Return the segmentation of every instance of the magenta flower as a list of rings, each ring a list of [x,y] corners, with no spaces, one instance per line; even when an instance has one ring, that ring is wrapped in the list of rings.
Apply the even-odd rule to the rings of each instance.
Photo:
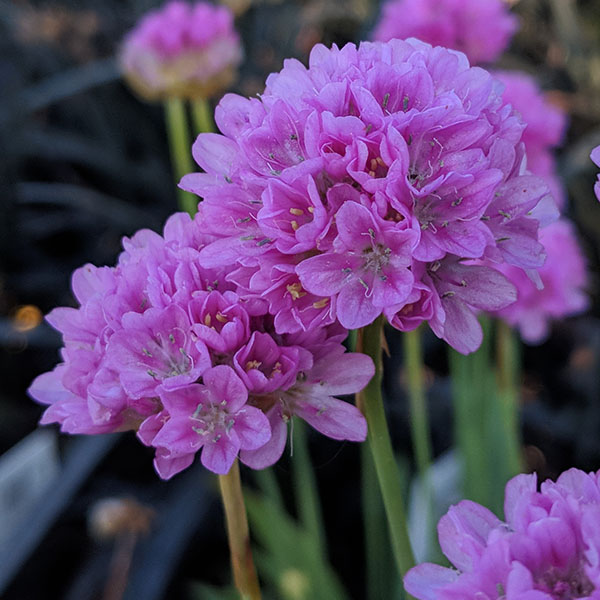
[[[577,240],[573,226],[567,220],[561,220],[540,230],[540,240],[547,252],[546,263],[538,270],[541,281],[538,285],[522,270],[506,264],[496,266],[517,289],[517,301],[495,313],[513,327],[518,327],[523,339],[530,343],[540,343],[547,337],[550,320],[578,314],[588,307],[589,299],[585,292],[588,281],[588,275],[585,258]]]
[[[312,363],[312,355],[304,349],[297,346],[290,346],[280,347],[269,334],[255,331],[247,343],[237,351],[233,358],[233,364],[237,374],[243,380],[249,391],[255,394],[267,394],[278,390],[283,391],[290,387],[295,382],[299,372],[309,367]]]
[[[342,342],[348,332],[337,324],[323,325],[287,336],[275,332],[273,316],[268,314],[266,300],[233,291],[234,284],[226,278],[243,280],[242,267],[204,268],[199,263],[200,251],[216,238],[206,233],[202,213],[193,220],[186,214],[174,214],[166,224],[162,236],[144,229],[123,242],[124,249],[115,268],[84,266],[73,274],[73,290],[80,304],[78,308],[56,308],[47,318],[63,335],[62,362],[50,373],[41,374],[28,390],[34,399],[47,406],[41,423],[59,423],[64,432],[89,434],[135,429],[141,442],[156,449],[155,467],[161,477],[168,479],[191,464],[196,453],[201,452],[201,461],[210,471],[226,473],[239,452],[262,452],[275,462],[282,453],[287,430],[276,422],[277,442],[271,442],[272,406],[285,404],[285,419],[316,402],[316,413],[303,416],[318,430],[336,439],[363,440],[367,432],[364,417],[353,405],[328,396],[359,391],[373,374],[373,363],[366,355],[346,354]],[[320,372],[330,370],[332,382],[347,364],[358,368],[351,385],[334,389],[322,382],[323,399],[312,391]],[[280,453],[270,450],[275,444]]]
[[[211,365],[208,349],[203,342],[194,342],[189,334],[191,324],[184,310],[177,305],[173,304],[164,309],[150,308],[142,314],[131,312],[124,314],[122,321],[123,328],[112,336],[106,350],[106,366],[120,373],[120,382],[128,396],[135,398],[156,397],[159,386],[167,391],[188,385],[196,381]]]
[[[287,437],[287,423],[295,415],[303,419],[324,435],[337,440],[365,441],[367,433],[367,425],[362,413],[352,404],[336,398],[334,396],[356,393],[366,386],[374,374],[374,366],[371,360],[364,355],[355,353],[343,353],[343,347],[335,345],[328,356],[319,358],[309,369],[300,373],[294,385],[283,393],[265,398],[257,398],[256,402],[271,404],[267,412],[272,431],[272,437],[265,445],[256,450],[241,452],[241,458],[244,463],[256,469],[262,469],[275,463],[283,453]]]
[[[535,475],[518,475],[507,484],[504,509],[506,522],[501,521],[483,506],[469,501],[463,501],[450,509],[438,524],[439,541],[443,551],[455,568],[447,568],[432,564],[419,565],[408,572],[404,580],[406,591],[419,600],[456,600],[469,598],[519,600],[564,600],[577,598],[595,600],[600,599],[600,531],[598,527],[600,516],[600,473],[587,473],[571,468],[561,475],[556,482],[546,480],[538,493]]]
[[[417,236],[412,230],[396,230],[391,224],[379,219],[366,208],[357,203],[345,203],[336,214],[336,223],[338,234],[334,242],[334,251],[306,259],[296,269],[303,287],[310,292],[324,297],[337,295],[337,316],[343,327],[354,329],[370,324],[388,305],[404,303],[412,289],[414,280],[410,270],[412,252]]]
[[[383,313],[394,326],[406,330],[428,320],[438,336],[468,353],[476,348],[481,334],[474,314],[485,306],[500,309],[515,300],[514,288],[497,272],[485,275],[477,260],[507,263],[523,269],[538,269],[544,262],[544,248],[537,240],[539,222],[547,219],[551,202],[545,182],[525,172],[525,155],[521,137],[525,126],[509,105],[503,104],[498,83],[482,69],[472,68],[463,54],[411,40],[328,48],[315,46],[307,69],[296,61],[286,61],[283,70],[270,76],[261,99],[245,99],[230,94],[223,98],[214,115],[222,134],[200,134],[192,151],[203,172],[185,175],[180,186],[201,196],[204,231],[216,238],[199,251],[202,268],[218,269],[233,265],[227,278],[242,296],[271,313],[277,334],[297,333],[337,321],[347,328],[363,327]],[[473,286],[448,304],[449,291],[437,284],[444,266],[459,262],[470,275],[462,278]],[[482,285],[489,286],[484,297],[478,297]]]
[[[593,149],[590,156],[592,161],[596,164],[596,166],[600,167],[600,146]],[[598,180],[594,187],[594,191],[599,201],[600,199],[600,175],[598,175]]]
[[[504,84],[503,101],[509,103],[527,125],[522,137],[527,155],[527,168],[532,173],[544,179],[548,184],[556,202],[561,209],[564,205],[566,200],[566,194],[563,186],[556,173],[556,166],[553,154],[553,149],[560,145],[564,137],[567,124],[567,117],[564,111],[547,99],[534,78],[523,72],[496,71],[492,74]]]
[[[390,0],[384,4],[381,16],[373,34],[373,40],[386,41],[395,38],[403,39],[413,37],[418,38],[433,45],[443,46],[464,52],[473,64],[493,62],[505,50],[518,26],[517,19],[509,13],[506,3],[501,0]]]
[[[170,97],[210,97],[222,91],[233,81],[243,55],[238,35],[233,27],[233,16],[229,9],[223,6],[218,7],[206,2],[189,3],[177,0],[171,0],[160,9],[148,13],[127,36],[124,41],[120,59],[124,75],[135,91],[147,99],[164,99]]]
[[[150,443],[159,450],[155,463],[158,474],[166,478],[179,468],[173,468],[172,461],[188,460],[190,464],[196,452],[202,449],[201,460],[204,466],[215,473],[224,474],[228,472],[240,449],[245,450],[254,450],[264,445],[270,439],[270,429],[268,421],[262,411],[247,404],[248,393],[244,384],[230,367],[221,365],[208,370],[204,375],[202,384],[195,384],[172,391],[161,391],[160,398],[169,416]]]

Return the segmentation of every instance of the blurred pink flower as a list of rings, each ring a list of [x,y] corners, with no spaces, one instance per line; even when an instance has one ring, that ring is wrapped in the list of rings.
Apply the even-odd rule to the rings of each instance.
[[[573,226],[566,220],[561,220],[540,229],[540,242],[544,245],[547,255],[546,262],[538,271],[543,287],[539,287],[524,271],[504,263],[496,267],[517,288],[517,301],[495,313],[513,327],[518,327],[522,338],[528,343],[540,343],[547,337],[551,320],[574,315],[582,312],[589,306],[589,299],[585,291],[588,284],[588,274],[584,255],[579,245]]]
[[[136,92],[146,99],[164,99],[169,97],[204,98],[219,94],[232,83],[243,55],[239,37],[233,26],[233,15],[227,7],[213,5],[207,2],[188,3],[180,0],[172,0],[159,9],[148,13],[126,37],[123,43],[120,59],[124,76]]]
[[[443,46],[464,52],[472,64],[487,63],[494,62],[506,48],[518,26],[517,18],[509,13],[507,4],[502,0],[390,0],[384,4],[381,16],[373,34],[373,40],[387,41],[393,38],[404,39],[414,37],[431,44]]]
[[[563,110],[549,102],[533,77],[522,72],[494,71],[491,73],[504,84],[503,101],[512,105],[513,109],[519,114],[523,122],[527,125],[522,136],[527,155],[527,167],[530,172],[543,178],[548,184],[559,208],[564,208],[566,197],[564,188],[556,173],[556,164],[553,151],[563,140],[567,124],[567,115]]]

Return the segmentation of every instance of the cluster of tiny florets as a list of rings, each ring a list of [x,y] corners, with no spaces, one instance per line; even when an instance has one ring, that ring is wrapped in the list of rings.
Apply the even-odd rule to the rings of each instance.
[[[404,580],[406,591],[419,600],[451,600],[473,598],[484,600],[597,600],[600,596],[600,472],[588,474],[576,469],[571,469],[561,475],[556,482],[545,481],[538,492],[535,475],[519,475],[507,483],[504,508],[505,523],[487,509],[471,501],[463,501],[450,509],[438,524],[439,541],[443,552],[455,568],[448,568],[428,563],[422,564],[410,570]]]
[[[346,353],[341,343],[347,333],[336,324],[293,338],[275,333],[272,317],[266,313],[266,303],[242,298],[226,280],[224,269],[206,269],[199,264],[199,252],[212,238],[204,235],[199,217],[192,221],[187,214],[178,213],[167,221],[163,237],[145,229],[124,242],[124,249],[115,268],[86,265],[73,273],[72,287],[80,307],[54,309],[47,320],[64,335],[63,361],[53,371],[39,376],[30,387],[30,395],[47,406],[41,423],[59,422],[64,432],[90,434],[135,429],[141,442],[156,449],[155,468],[166,479],[190,465],[198,451],[204,466],[217,473],[226,473],[239,453],[242,462],[260,469],[277,461],[285,448],[287,423],[296,414],[331,438],[363,441],[366,435],[366,422],[356,407],[333,396],[359,392],[374,373],[372,361],[362,354]]]
[[[549,198],[546,184],[526,172],[521,120],[501,98],[502,86],[482,69],[471,67],[463,54],[412,40],[384,43],[349,44],[342,49],[317,46],[312,51],[308,69],[296,60],[286,61],[282,72],[269,76],[265,92],[258,100],[227,94],[216,109],[216,120],[222,134],[200,134],[193,148],[194,157],[205,172],[187,175],[180,186],[201,196],[204,227],[218,238],[200,252],[200,262],[207,268],[235,265],[228,278],[244,296],[267,301],[279,333],[294,333],[337,321],[348,330],[365,326],[382,313],[399,330],[410,330],[427,320],[435,333],[463,353],[475,350],[482,339],[475,311],[501,309],[515,300],[515,288],[493,267],[503,262],[525,269],[538,269],[544,262],[543,246],[538,242],[538,203],[545,206]]]

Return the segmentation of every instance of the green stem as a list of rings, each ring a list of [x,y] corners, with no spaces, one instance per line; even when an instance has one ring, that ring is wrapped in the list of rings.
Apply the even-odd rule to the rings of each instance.
[[[428,536],[428,545],[431,559],[437,544],[436,533],[433,525],[434,505],[433,489],[430,471],[432,460],[432,454],[429,418],[424,383],[424,366],[420,328],[406,332],[402,335],[404,348],[404,370],[410,407],[410,415],[413,450],[422,487],[425,506],[427,512]]]
[[[178,98],[171,98],[165,101],[165,109],[166,125],[172,164],[176,183],[177,185],[183,176],[194,171],[194,166],[191,153],[191,145],[185,104],[183,100]],[[197,210],[198,199],[195,195],[177,188],[179,208],[193,216]]]
[[[520,355],[518,339],[513,330],[503,321],[498,320],[496,324],[497,346],[498,384],[501,418],[504,429],[505,450],[508,469],[507,478],[512,477],[522,471],[521,447],[519,430],[518,407],[520,367]]]
[[[250,546],[249,531],[246,511],[241,484],[239,466],[237,458],[229,472],[224,475],[219,475],[219,485],[225,513],[232,568],[235,586],[239,593],[241,600],[261,600],[261,594]]]
[[[491,396],[496,393],[489,379],[494,379],[490,367],[489,334],[487,330],[484,335],[481,347],[473,354],[465,356],[450,348],[449,360],[453,400],[455,434],[456,444],[464,460],[464,493],[467,498],[489,507],[493,497],[489,481],[495,475],[490,471],[491,461],[489,451],[494,452],[492,436],[489,435],[490,409],[494,402]],[[486,331],[487,329],[486,323],[482,323]]]
[[[212,114],[209,102],[207,99],[201,98],[203,99],[198,99],[191,102],[192,116],[194,123],[195,130],[197,133],[214,132],[215,128]]]
[[[378,489],[378,482],[372,455],[367,445],[363,444],[361,448],[361,478],[363,523],[365,543],[365,555],[367,600],[379,600],[392,597],[391,591],[393,579],[389,575],[389,570],[392,566],[384,509]]]
[[[411,425],[413,440],[413,446],[418,469],[424,485],[428,478],[428,473],[432,458],[429,421],[423,381],[424,369],[420,333],[419,329],[403,333],[405,361],[405,371],[410,405]]]
[[[415,564],[408,534],[400,476],[392,446],[383,405],[382,392],[382,349],[383,319],[380,315],[372,324],[361,329],[359,335],[359,350],[371,357],[375,365],[375,374],[369,383],[357,397],[357,403],[367,420],[369,433],[368,437],[386,513],[394,556],[397,567],[402,576]]]
[[[319,502],[316,479],[311,467],[306,428],[301,420],[296,418],[293,423],[293,449],[294,453],[293,470],[297,508],[300,521],[304,527],[314,540],[315,547],[321,557],[325,560],[326,554],[326,546],[324,538],[324,525]]]

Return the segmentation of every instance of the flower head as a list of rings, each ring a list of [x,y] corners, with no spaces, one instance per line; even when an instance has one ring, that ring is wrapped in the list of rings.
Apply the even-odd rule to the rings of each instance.
[[[337,321],[347,328],[364,327],[383,312],[394,326],[407,330],[427,320],[438,335],[465,353],[475,349],[482,334],[473,312],[486,306],[498,309],[515,300],[514,288],[498,272],[466,260],[483,259],[533,270],[544,263],[544,249],[537,239],[538,219],[535,206],[549,198],[546,184],[525,171],[525,156],[521,136],[525,126],[501,97],[501,88],[485,70],[471,67],[463,54],[412,40],[328,48],[318,45],[312,50],[308,69],[295,60],[286,61],[283,70],[270,76],[261,99],[246,99],[229,94],[220,103],[214,116],[223,134],[201,134],[194,143],[193,156],[205,172],[186,175],[180,186],[203,197],[202,210],[205,227],[216,239],[200,251],[200,262],[205,269],[236,265],[227,277],[244,297],[265,302],[278,334],[302,332]],[[440,283],[451,270],[461,270],[460,294]],[[479,281],[489,286],[481,297]]]
[[[63,361],[50,373],[41,374],[30,387],[30,395],[47,407],[41,423],[58,423],[68,433],[99,433],[130,429],[136,430],[139,440],[156,449],[155,467],[160,476],[168,479],[191,464],[198,452],[204,465],[216,473],[227,473],[238,453],[259,469],[279,459],[286,443],[287,421],[296,414],[333,439],[365,440],[366,420],[354,405],[330,396],[356,392],[367,384],[375,368],[367,356],[346,353],[341,343],[347,332],[335,324],[291,337],[276,333],[266,302],[239,295],[225,278],[227,269],[203,268],[199,263],[199,251],[215,238],[204,234],[202,213],[193,220],[185,213],[171,216],[161,236],[146,229],[123,241],[124,249],[115,268],[84,266],[73,274],[73,288],[79,308],[56,308],[47,320],[64,335]],[[332,383],[349,365],[353,371],[346,384],[333,389]],[[279,421],[273,421],[273,407],[279,407]],[[317,406],[311,414],[307,406]]]
[[[522,140],[525,145],[527,156],[527,167],[532,173],[541,177],[547,182],[558,206],[562,208],[565,204],[566,196],[564,188],[556,173],[556,167],[553,151],[563,140],[567,124],[567,117],[563,110],[549,102],[533,77],[522,72],[494,71],[493,75],[504,84],[503,100],[511,105],[527,126],[523,133]]]
[[[508,12],[506,3],[501,0],[389,0],[383,7],[382,13],[373,35],[376,40],[387,41],[393,38],[401,39],[415,37],[431,44],[443,46],[464,52],[473,64],[493,62],[507,47],[513,34],[518,26],[516,18]]]
[[[577,240],[573,226],[566,219],[551,224],[540,230],[540,239],[546,250],[547,256],[545,264],[538,271],[542,285],[537,284],[522,270],[503,263],[497,267],[517,289],[517,301],[498,311],[497,315],[511,325],[519,328],[522,338],[529,343],[538,343],[544,340],[548,333],[550,320],[574,315],[584,311],[590,302],[585,292],[588,279],[585,259]]]
[[[242,60],[242,50],[238,36],[233,27],[233,16],[227,7],[218,7],[206,2],[189,3],[179,0],[171,0],[165,6],[146,15],[134,29],[125,38],[121,54],[121,62],[124,75],[134,90],[149,100],[176,97],[196,98],[216,95],[228,86],[234,79],[236,69]]]
[[[457,570],[432,564],[422,564],[410,570],[404,580],[406,591],[420,600],[454,600],[460,598],[480,598],[484,600],[567,600],[579,598],[593,600],[600,598],[600,531],[597,524],[600,514],[600,473],[587,474],[575,468],[562,474],[556,482],[545,481],[537,492],[536,475],[518,475],[507,484],[504,509],[506,522],[501,521],[483,506],[469,501],[463,501],[450,509],[438,524],[439,541],[444,553]]]

